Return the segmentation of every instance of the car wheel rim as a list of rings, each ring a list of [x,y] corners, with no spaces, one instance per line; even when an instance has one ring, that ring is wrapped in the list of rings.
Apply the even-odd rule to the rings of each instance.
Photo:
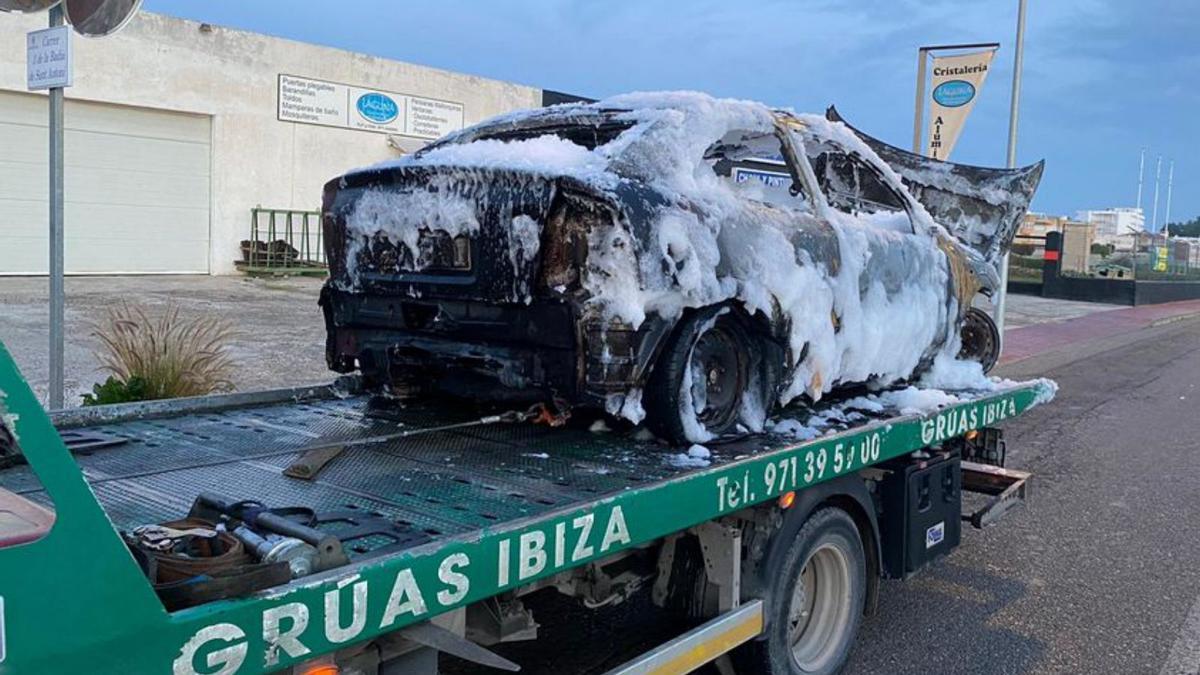
[[[968,359],[978,361],[985,372],[989,371],[994,364],[999,351],[996,342],[996,337],[984,318],[977,317],[973,311],[967,314],[960,332],[962,345],[958,357],[962,359]]]
[[[689,362],[692,407],[697,420],[709,429],[720,429],[728,425],[736,414],[741,392],[743,388],[739,350],[737,340],[730,333],[719,326],[714,326],[700,336],[693,348]]]
[[[851,600],[852,584],[849,558],[844,550],[831,543],[825,543],[812,552],[805,564],[795,585],[789,610],[788,636],[791,656],[794,663],[802,672],[820,671],[833,662],[843,644],[851,622]]]

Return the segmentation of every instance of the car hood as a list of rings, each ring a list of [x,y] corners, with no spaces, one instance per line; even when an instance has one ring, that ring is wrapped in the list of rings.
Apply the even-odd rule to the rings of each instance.
[[[909,191],[926,209],[934,219],[998,270],[1002,258],[1008,250],[1040,182],[1044,167],[1044,160],[1022,168],[1007,169],[980,167],[932,159],[903,150],[872,137],[848,124],[833,106],[825,114],[829,120],[843,123],[858,136],[901,177]]]

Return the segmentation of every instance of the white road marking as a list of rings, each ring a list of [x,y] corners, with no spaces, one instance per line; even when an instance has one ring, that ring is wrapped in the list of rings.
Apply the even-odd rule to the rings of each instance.
[[[1184,622],[1165,663],[1160,671],[1160,675],[1197,675],[1200,671],[1200,598],[1197,598]]]

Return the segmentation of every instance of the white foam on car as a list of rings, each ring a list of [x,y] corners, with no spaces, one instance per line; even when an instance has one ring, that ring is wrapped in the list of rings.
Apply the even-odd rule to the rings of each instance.
[[[522,214],[511,219],[508,234],[508,256],[513,269],[514,289],[514,297],[521,298],[528,305],[532,300],[530,287],[531,281],[523,272],[524,268],[537,257],[540,247],[541,225],[530,216]]]
[[[642,389],[636,388],[627,392],[610,394],[606,398],[605,404],[606,410],[610,415],[626,419],[635,424],[639,423],[645,418],[646,414],[642,404]]]
[[[440,230],[452,238],[461,235],[471,235],[479,231],[480,224],[476,216],[476,204],[434,182],[434,190],[423,188],[401,191],[377,189],[365,191],[355,203],[352,211],[346,219],[348,249],[346,261],[350,278],[357,283],[358,278],[356,266],[361,251],[376,236],[385,236],[393,244],[408,250],[414,262],[413,270],[417,270],[421,229]]]
[[[698,444],[692,444],[685,453],[677,453],[668,456],[668,463],[674,466],[682,468],[695,468],[706,467],[711,464],[711,451],[707,448]]]
[[[842,382],[868,382],[885,385],[910,378],[933,344],[952,345],[950,310],[957,311],[948,297],[948,262],[933,235],[945,232],[917,201],[912,206],[912,235],[907,220],[895,215],[851,216],[832,209],[821,199],[793,205],[795,223],[820,217],[833,225],[840,250],[839,272],[832,273],[793,242],[798,229],[763,215],[765,209],[783,208],[749,201],[704,161],[704,151],[731,131],[772,134],[776,120],[768,107],[752,102],[718,99],[692,92],[630,94],[611,98],[592,106],[567,104],[543,115],[593,112],[598,108],[629,110],[617,116],[633,126],[592,151],[551,134],[515,141],[485,140],[446,145],[374,167],[435,166],[505,168],[552,176],[569,175],[605,193],[624,180],[637,179],[658,189],[676,206],[663,209],[652,226],[649,242],[633,237],[624,222],[590,232],[588,267],[582,281],[600,315],[636,328],[652,313],[672,320],[685,310],[733,300],[751,313],[760,312],[787,326],[792,363],[779,402],[786,403],[805,393],[813,402]],[[433,223],[453,234],[478,229],[473,210],[453,198],[415,193],[365,195],[347,222],[353,234],[383,233],[415,251],[416,229]],[[796,115],[808,136],[833,140],[872,162],[892,189],[905,191],[898,175],[846,126],[814,115]],[[864,274],[879,253],[902,242],[910,244],[900,289],[889,293],[882,281]],[[957,348],[945,347],[922,382],[927,386],[983,381],[953,363]],[[645,416],[638,392],[608,397],[607,410],[637,423]],[[693,416],[684,415],[690,439],[699,443],[712,437]],[[750,427],[761,427],[758,406],[751,405],[743,421]],[[458,135],[470,138],[471,128]]]

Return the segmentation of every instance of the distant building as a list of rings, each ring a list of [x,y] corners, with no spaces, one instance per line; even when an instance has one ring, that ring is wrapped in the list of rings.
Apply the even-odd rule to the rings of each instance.
[[[1030,254],[1039,255],[1044,249],[1044,239],[1049,232],[1065,233],[1068,228],[1074,228],[1078,231],[1087,230],[1086,236],[1089,246],[1095,239],[1095,227],[1089,223],[1072,220],[1064,216],[1056,216],[1040,213],[1026,213],[1014,241],[1014,252],[1018,254]]]
[[[1068,221],[1066,217],[1049,215],[1040,213],[1026,213],[1017,233],[1018,243],[1036,244],[1040,249],[1042,242],[1021,242],[1020,238],[1044,238],[1049,231],[1061,231]]]
[[[1096,225],[1095,239],[1099,243],[1116,244],[1129,235],[1145,231],[1145,221],[1143,209],[1137,208],[1118,207],[1110,209],[1077,211],[1075,220]]]
[[[1062,230],[1063,235],[1061,253],[1061,270],[1065,272],[1071,272],[1079,274],[1088,274],[1090,267],[1091,246],[1094,242],[1095,227],[1088,223],[1067,221]]]

